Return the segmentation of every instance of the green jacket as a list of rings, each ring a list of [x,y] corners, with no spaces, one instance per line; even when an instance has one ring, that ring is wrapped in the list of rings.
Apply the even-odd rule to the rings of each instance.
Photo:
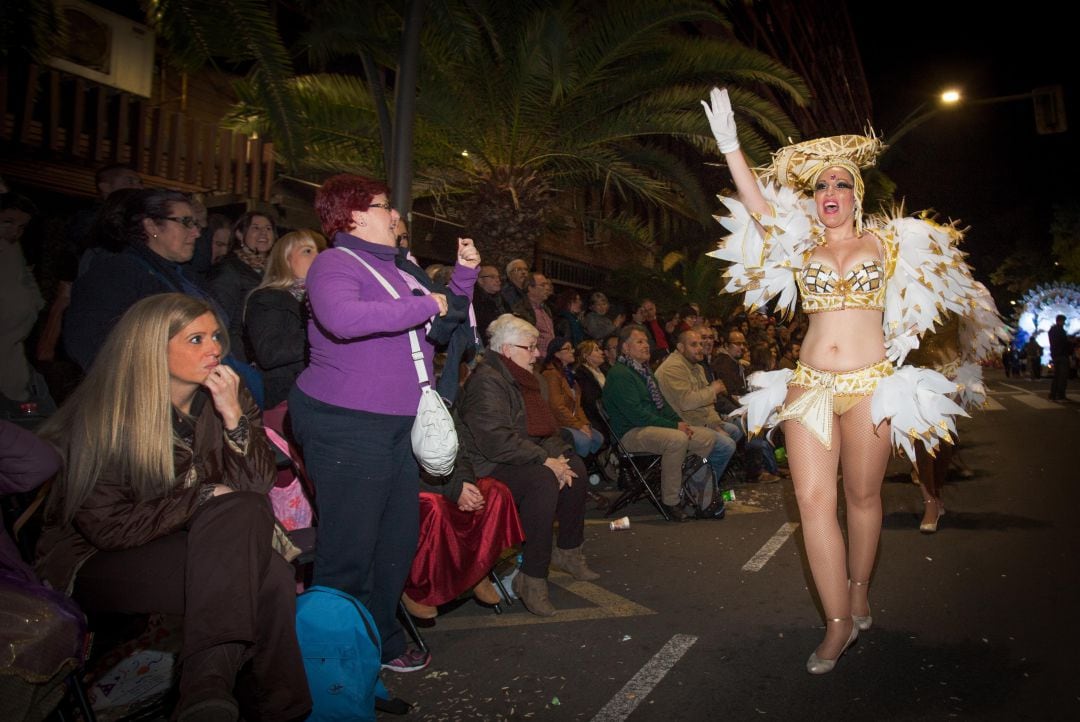
[[[613,433],[620,438],[632,428],[650,426],[676,429],[681,419],[665,400],[662,409],[657,409],[650,395],[645,381],[638,373],[622,363],[616,363],[607,374],[602,397],[603,403],[610,420]]]

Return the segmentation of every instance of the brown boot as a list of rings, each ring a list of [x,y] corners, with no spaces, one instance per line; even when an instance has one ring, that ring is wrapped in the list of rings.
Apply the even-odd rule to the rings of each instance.
[[[488,577],[484,577],[474,586],[473,591],[474,596],[479,602],[490,605],[498,604],[502,601],[500,595],[491,581]]]
[[[551,565],[570,574],[578,581],[593,581],[599,579],[600,575],[589,568],[582,553],[582,546],[571,549],[564,549],[556,547],[552,550]]]
[[[548,597],[547,579],[529,576],[520,571],[515,576],[512,583],[512,590],[530,612],[538,616],[547,617],[554,616],[556,612]]]
[[[401,598],[409,614],[415,618],[424,619],[433,619],[437,617],[438,611],[436,607],[420,603],[411,599],[404,593]]]

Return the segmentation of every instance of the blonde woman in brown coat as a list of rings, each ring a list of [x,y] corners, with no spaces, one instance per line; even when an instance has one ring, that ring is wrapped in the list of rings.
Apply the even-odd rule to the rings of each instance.
[[[275,479],[275,463],[256,404],[234,371],[220,362],[228,350],[228,333],[207,303],[183,294],[160,294],[138,301],[116,324],[83,383],[40,432],[56,447],[65,463],[51,491],[43,534],[38,545],[37,573],[53,587],[72,595],[86,611],[172,614],[184,617],[176,720],[244,719],[287,720],[304,715],[312,706],[294,629],[295,583],[291,566],[273,549],[274,518],[267,494]]]

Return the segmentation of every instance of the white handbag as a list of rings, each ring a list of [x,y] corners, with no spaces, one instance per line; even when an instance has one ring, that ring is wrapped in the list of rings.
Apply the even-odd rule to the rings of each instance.
[[[411,352],[421,392],[416,415],[411,432],[411,441],[414,454],[422,469],[435,476],[447,476],[453,471],[458,450],[458,439],[454,422],[441,396],[430,384],[416,330],[412,328],[409,332]],[[350,249],[340,248],[359,262],[374,276],[393,298],[400,298],[399,294],[378,271]]]

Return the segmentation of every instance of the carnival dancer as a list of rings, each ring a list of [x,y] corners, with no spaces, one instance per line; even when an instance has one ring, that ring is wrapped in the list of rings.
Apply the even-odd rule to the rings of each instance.
[[[728,92],[714,88],[705,109],[711,128],[731,172],[739,198],[720,198],[732,216],[717,219],[731,233],[711,255],[727,262],[725,291],[745,294],[743,303],[753,311],[776,298],[776,311],[789,316],[800,302],[811,319],[797,368],[754,374],[748,381],[753,391],[740,399],[750,434],[782,422],[809,563],[826,618],[826,636],[805,665],[811,675],[830,672],[840,656],[872,622],[867,595],[882,523],[881,486],[893,441],[914,458],[913,442],[920,439],[931,451],[955,431],[953,416],[965,412],[945,395],[957,386],[933,370],[897,366],[946,310],[964,314],[974,298],[974,282],[955,245],[961,234],[953,225],[940,225],[925,219],[863,215],[864,187],[860,169],[872,165],[884,146],[876,136],[838,136],[786,146],[776,153],[770,166],[752,171],[741,151]],[[842,462],[848,538],[847,549],[837,516],[837,467]]]
[[[908,362],[934,369],[958,385],[952,397],[967,412],[982,408],[987,400],[981,364],[995,356],[998,348],[1010,340],[1009,330],[1000,316],[989,292],[982,284],[976,283],[980,292],[976,302],[965,316],[950,314],[943,325],[924,335],[919,346],[907,358]],[[916,456],[913,461],[913,479],[918,483],[924,502],[924,511],[919,530],[925,534],[936,533],[940,518],[946,514],[941,492],[951,465],[956,458],[956,445],[941,445],[936,454],[930,454],[922,443],[918,442],[915,447]]]

